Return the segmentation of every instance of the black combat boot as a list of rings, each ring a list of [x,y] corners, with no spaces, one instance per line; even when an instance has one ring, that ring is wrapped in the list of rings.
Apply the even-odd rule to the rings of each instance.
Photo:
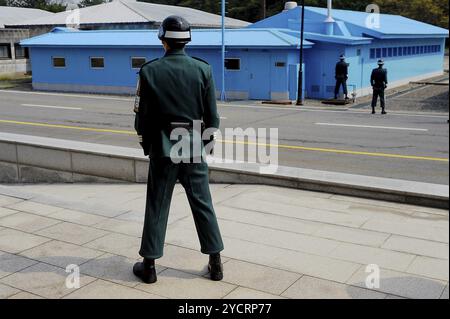
[[[209,262],[208,269],[210,273],[210,276],[211,280],[216,281],[221,281],[223,278],[223,266],[222,266],[220,253],[216,253],[218,254],[211,254],[209,258]]]
[[[150,284],[157,282],[157,278],[155,266],[155,261],[151,259],[148,259],[144,258],[143,262],[139,262],[134,265],[133,269],[133,273],[138,277],[145,283]]]
[[[376,114],[375,108],[372,108],[372,114]]]
[[[382,112],[383,115],[387,114],[387,113],[383,107]]]

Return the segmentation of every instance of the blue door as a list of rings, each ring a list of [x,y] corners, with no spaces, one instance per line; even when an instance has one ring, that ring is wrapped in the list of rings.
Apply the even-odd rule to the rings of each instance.
[[[271,58],[269,52],[260,52],[250,53],[249,51],[249,56],[248,60],[247,60],[249,64],[248,68],[249,84],[249,99],[262,100],[270,100],[271,98],[270,90],[271,86]]]

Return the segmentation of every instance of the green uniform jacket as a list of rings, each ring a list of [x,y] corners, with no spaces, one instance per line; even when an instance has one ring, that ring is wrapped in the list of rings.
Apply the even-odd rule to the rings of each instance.
[[[195,120],[203,120],[206,129],[213,128],[218,129],[220,124],[220,118],[217,111],[215,88],[211,68],[205,61],[187,56],[184,50],[170,50],[163,57],[146,63],[141,69],[139,73],[138,97],[135,108],[136,116],[135,127],[145,154],[154,157],[170,157],[171,147],[179,141],[170,140],[170,122],[176,122],[191,123]]]

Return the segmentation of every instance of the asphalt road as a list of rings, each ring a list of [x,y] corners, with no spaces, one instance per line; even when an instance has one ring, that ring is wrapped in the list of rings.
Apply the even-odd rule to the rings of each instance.
[[[228,128],[279,128],[279,161],[280,165],[425,182],[449,185],[449,135],[448,114],[426,113],[409,113],[391,112],[386,116],[378,115],[370,115],[366,109],[340,109],[332,110],[328,108],[306,107],[299,109],[293,106],[286,107],[254,105],[233,103],[219,106],[219,111],[222,118],[221,130]],[[124,97],[10,91],[0,91],[0,131],[4,132],[42,136],[138,148],[137,138],[133,133],[132,99]]]

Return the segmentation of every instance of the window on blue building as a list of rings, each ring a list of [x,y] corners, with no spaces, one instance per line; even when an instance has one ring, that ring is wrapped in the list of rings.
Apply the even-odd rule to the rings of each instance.
[[[96,69],[103,69],[104,67],[104,58],[102,57],[92,57],[91,56],[90,61],[91,68]]]
[[[393,48],[388,48],[388,57],[392,57],[393,55]]]
[[[376,50],[374,49],[370,49],[370,59],[375,59],[376,55]]]
[[[439,52],[440,54],[441,50],[441,45],[437,45],[436,48],[436,52]]]
[[[403,54],[404,56],[408,55],[408,48],[407,47],[403,47]]]
[[[420,54],[420,46],[416,46],[416,54]]]
[[[377,48],[376,51],[376,58],[381,58],[382,56],[382,52],[381,48]]]
[[[396,50],[398,50],[396,46],[394,49],[393,47],[393,56],[396,57],[398,56],[398,51]]]
[[[421,46],[420,49],[420,54],[423,54],[424,52],[424,46]]]
[[[387,57],[387,48],[382,48],[382,57]]]
[[[225,60],[225,68],[228,70],[239,71],[240,69],[240,64],[241,60],[238,58],[228,58],[226,59]]]
[[[66,61],[64,57],[52,57],[52,61],[53,67],[58,68],[62,68],[66,67]]]
[[[403,56],[403,48],[402,47],[398,47],[398,56]]]
[[[144,57],[131,57],[131,65],[133,69],[139,69],[143,66],[142,65],[146,63],[146,58]]]

